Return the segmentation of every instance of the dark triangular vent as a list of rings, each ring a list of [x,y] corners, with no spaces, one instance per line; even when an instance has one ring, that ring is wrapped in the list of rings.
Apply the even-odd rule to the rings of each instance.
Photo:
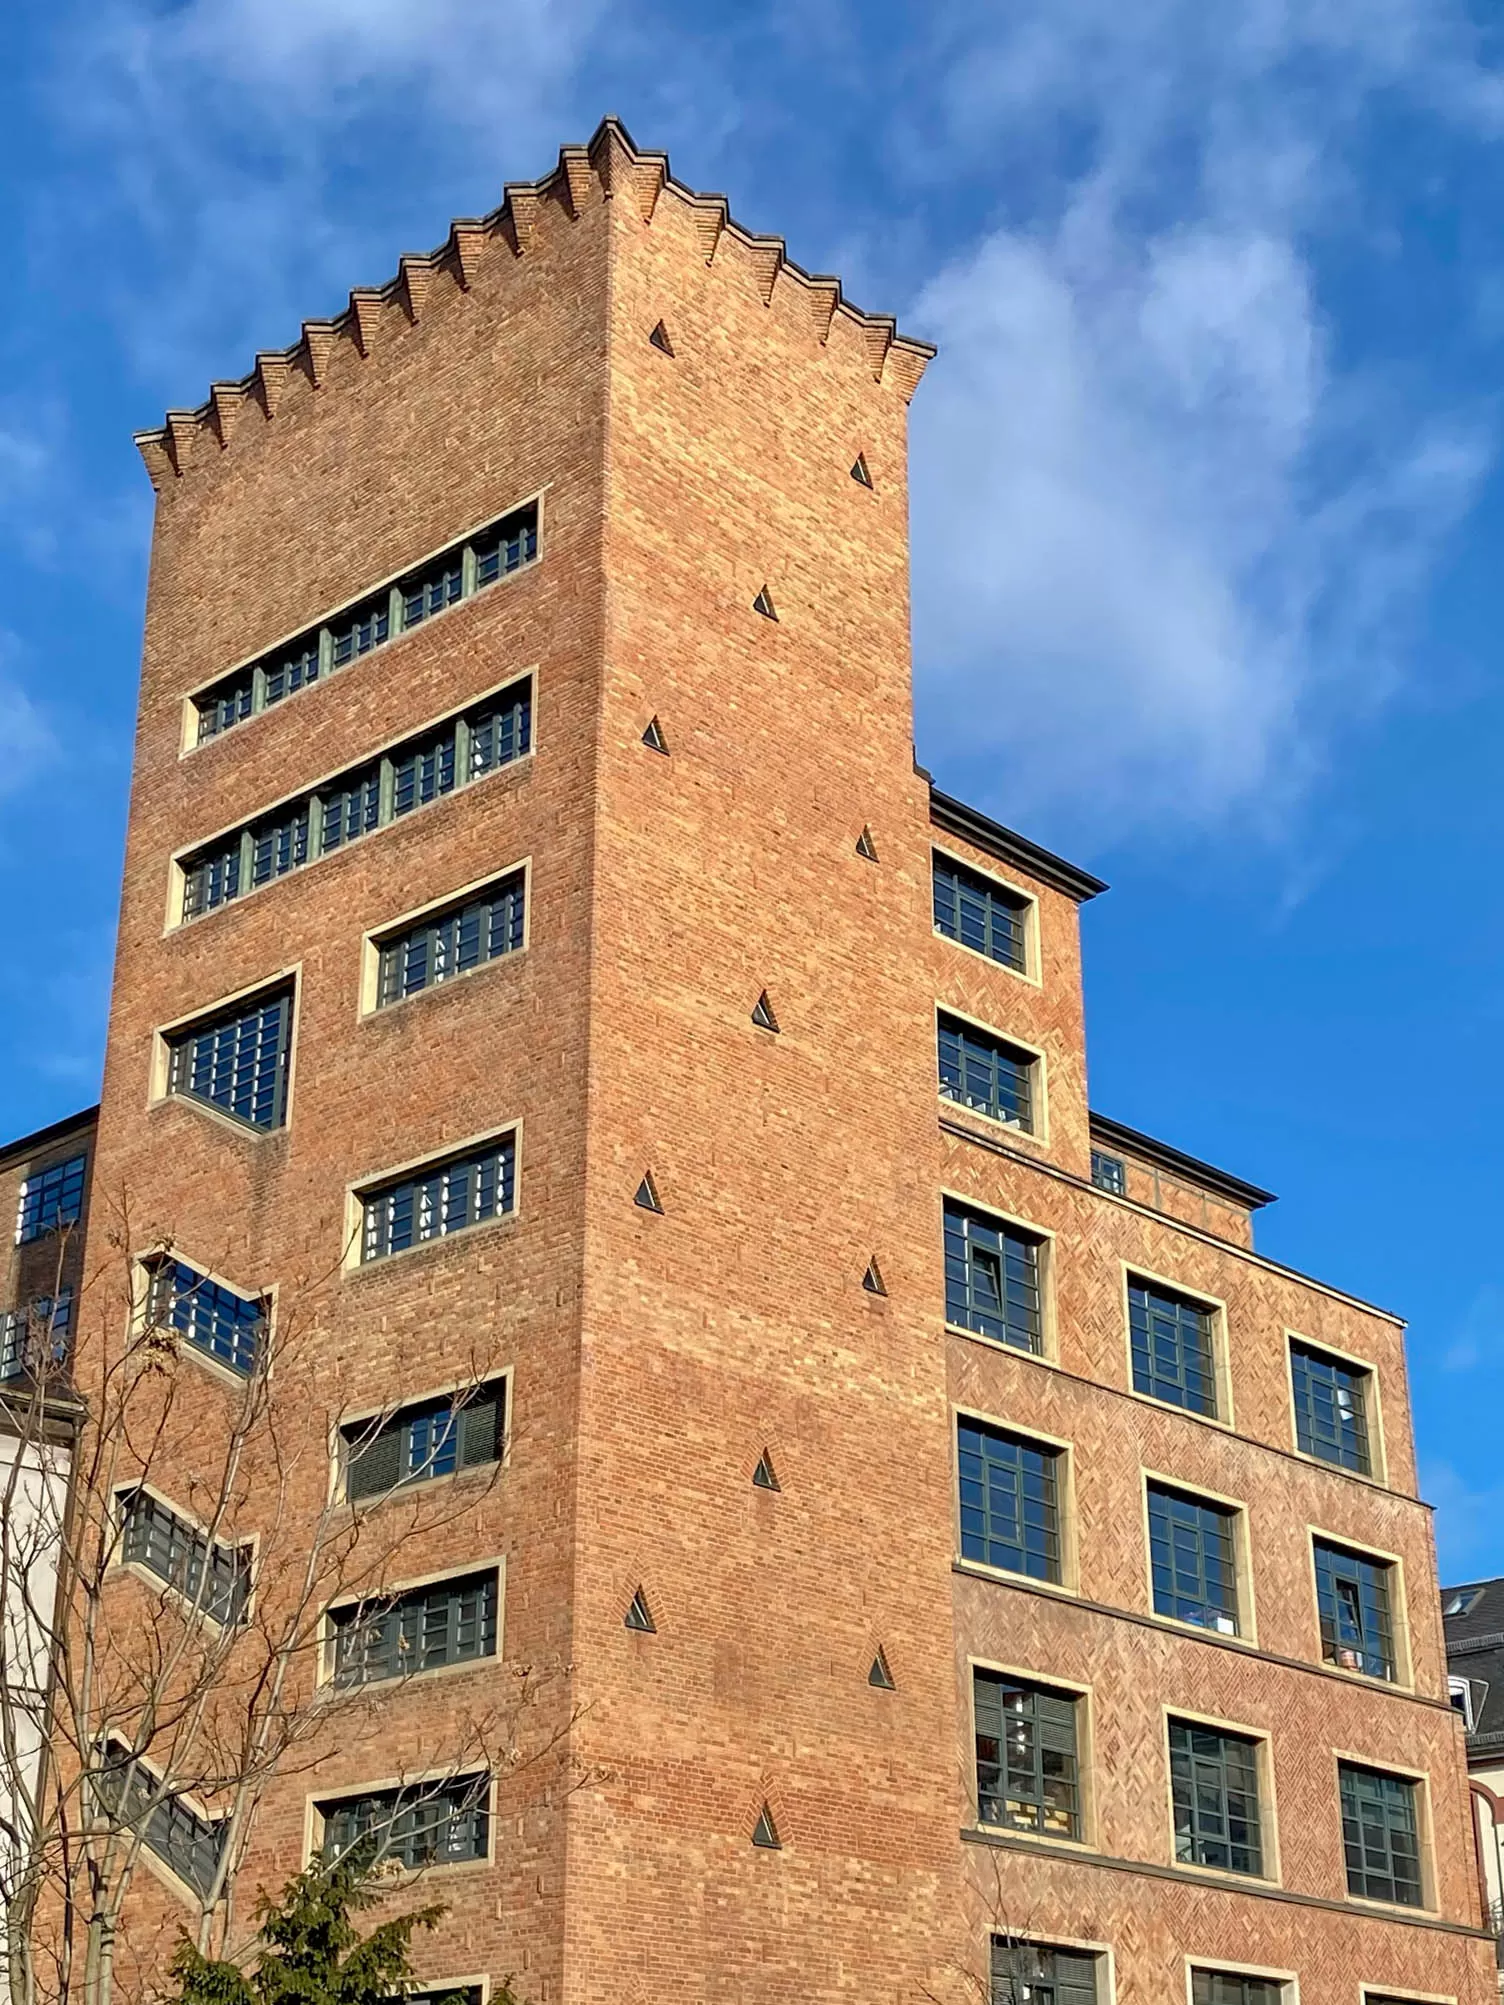
[[[674,356],[674,350],[664,323],[661,319],[655,326],[649,337],[651,344],[669,357]]]
[[[651,1171],[645,1172],[635,1194],[634,1202],[638,1207],[661,1215],[663,1209]]]
[[[650,720],[642,735],[642,742],[651,749],[667,756],[669,749],[656,713]]]
[[[857,854],[867,860],[874,861],[878,860],[876,848],[869,826],[864,825],[855,846]]]
[[[753,602],[753,609],[765,617],[775,621],[779,618],[773,604],[768,587],[764,585],[759,592]]]
[[[770,1453],[764,1449],[753,1472],[752,1482],[755,1486],[768,1491],[778,1492],[781,1487],[775,1472]]]
[[[870,490],[873,486],[873,482],[863,454],[859,453],[853,465],[850,470],[851,478]]]
[[[644,1590],[639,1586],[634,1595],[625,1617],[625,1627],[630,1630],[647,1634],[656,1633],[656,1627],[645,1599]]]
[[[769,1805],[765,1803],[762,1809],[752,1836],[753,1845],[765,1849],[781,1849],[782,1843]]]
[[[879,1646],[869,1671],[868,1682],[873,1687],[885,1690],[896,1690],[896,1685],[883,1650]]]
[[[876,1296],[886,1296],[888,1292],[875,1254],[871,1259],[863,1278],[863,1289]]]
[[[775,1033],[780,1030],[766,989],[760,995],[752,1013],[752,1022],[756,1026]]]

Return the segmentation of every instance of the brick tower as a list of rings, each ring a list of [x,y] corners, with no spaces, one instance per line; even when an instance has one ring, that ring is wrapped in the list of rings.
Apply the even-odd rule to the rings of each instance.
[[[974,1996],[1209,2005],[1488,1995],[1464,1795],[1395,1320],[1256,1256],[1249,1219],[1264,1193],[1088,1113],[1077,919],[1097,881],[935,791],[912,757],[905,414],[928,354],[686,188],[610,120],[555,169],[234,384],[140,440],[158,497],[119,956],[98,1140],[98,1178],[158,1231],[150,1285],[203,1387],[181,1414],[132,1563],[146,1577],[191,1511],[195,1464],[271,1321],[298,1302],[297,1407],[280,1443],[292,1512],[391,1513],[444,1486],[444,1511],[414,1518],[377,1617],[330,1611],[326,1675],[359,1676],[370,1704],[269,1790],[241,1882],[266,1884],[374,1822],[452,1912],[422,1951],[426,1979],[545,2001],[794,2001]],[[521,1666],[537,1681],[528,1727],[555,1755],[476,1781],[444,1760]],[[181,1856],[132,1896],[137,1965],[157,1954]],[[251,1540],[266,1472],[232,1533]]]

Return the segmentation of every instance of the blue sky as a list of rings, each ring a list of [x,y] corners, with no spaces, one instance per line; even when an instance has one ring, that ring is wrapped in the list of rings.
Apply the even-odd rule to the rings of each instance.
[[[849,296],[941,345],[913,415],[916,659],[921,753],[945,785],[1114,882],[1086,917],[1095,1104],[1281,1192],[1261,1228],[1265,1251],[1408,1314],[1422,1459],[1447,1576],[1504,1571],[1504,1478],[1493,1462],[1504,1338],[1501,801],[1504,724],[1500,359],[1504,341],[1504,31],[1457,0],[927,0],[777,0],[719,10],[655,0],[13,0],[0,88],[0,219],[10,300],[0,326],[0,889],[11,947],[0,966],[0,1133],[16,1134],[90,1101],[97,1088],[128,773],[150,493],[129,437],[393,270],[400,251],[426,249],[615,111],[692,186],[725,190],[747,226],[782,233],[805,268],[842,273]]]

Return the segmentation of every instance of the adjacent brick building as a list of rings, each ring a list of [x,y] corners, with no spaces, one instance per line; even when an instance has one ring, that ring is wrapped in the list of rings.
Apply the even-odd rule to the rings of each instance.
[[[611,123],[477,223],[140,443],[159,494],[117,972],[99,1131],[99,1175],[171,1240],[204,1382],[157,1487],[182,1510],[233,1375],[255,1369],[262,1305],[303,1305],[296,1508],[382,1510],[391,1485],[438,1477],[475,1499],[402,1557],[425,1608],[329,1647],[363,1663],[374,1710],[268,1795],[245,1871],[267,1885],[443,1770],[444,1749],[522,1664],[540,1679],[531,1725],[564,1749],[399,1827],[452,1913],[423,1951],[426,1977],[550,2001],[1022,1999],[1150,2005],[1484,1998],[1492,1987],[1396,1319],[1256,1254],[1251,1217],[1267,1194],[1089,1112],[1077,915],[1099,882],[937,791],[913,759],[905,447],[907,407],[929,352],[738,226]],[[139,1881],[132,1926],[148,1961],[174,1911],[171,1872]]]

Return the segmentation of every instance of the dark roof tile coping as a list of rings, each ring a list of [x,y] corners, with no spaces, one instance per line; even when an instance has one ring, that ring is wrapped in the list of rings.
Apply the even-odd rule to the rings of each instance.
[[[1138,1131],[1092,1111],[1089,1120],[1092,1140],[1122,1149],[1173,1175],[1193,1182],[1213,1194],[1252,1212],[1277,1201],[1276,1194],[1249,1183]]]
[[[933,824],[1020,870],[1081,904],[1108,889],[1105,882],[937,789],[931,781],[930,813]]]
[[[100,1108],[96,1104],[69,1118],[57,1121],[9,1143],[0,1144],[0,1168],[8,1168],[26,1157],[40,1154],[75,1131],[95,1127]]]

